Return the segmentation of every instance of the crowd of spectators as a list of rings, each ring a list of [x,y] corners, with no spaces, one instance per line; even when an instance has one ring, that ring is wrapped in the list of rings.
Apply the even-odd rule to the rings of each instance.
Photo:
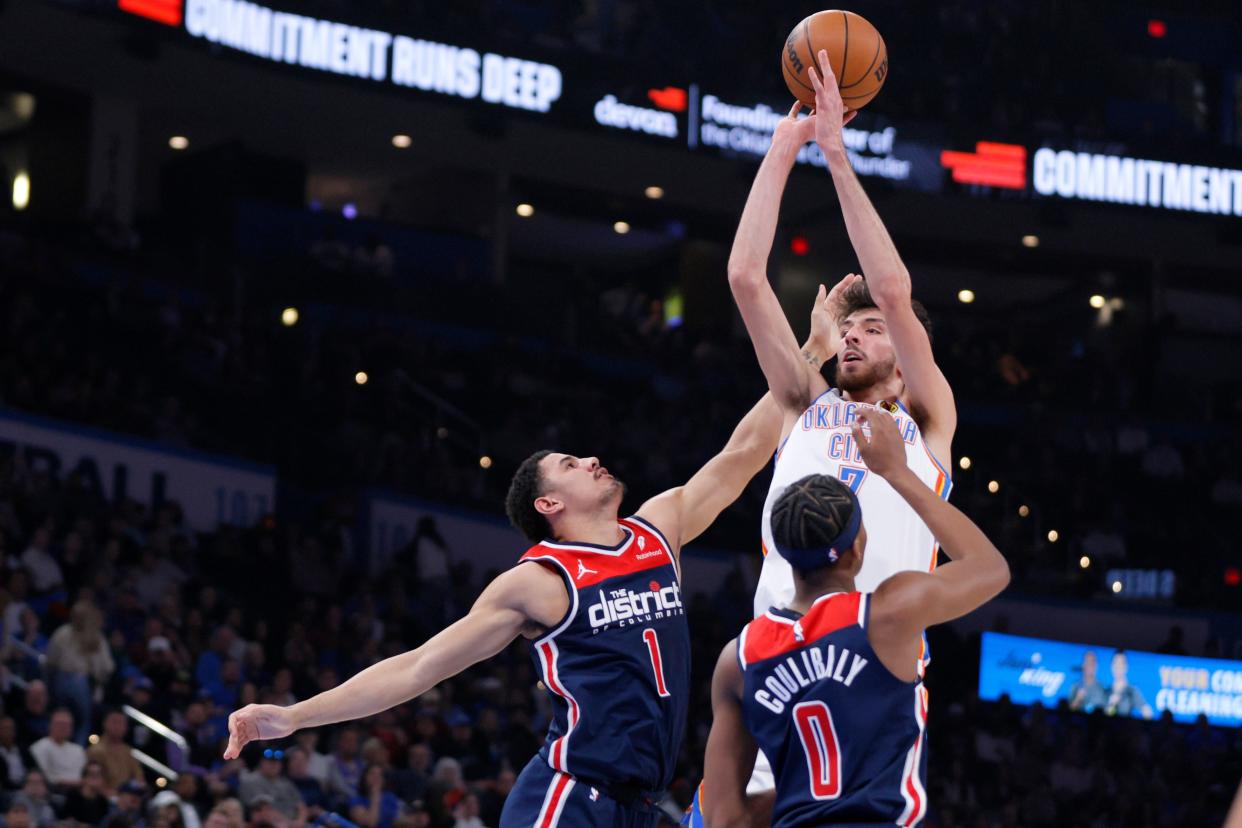
[[[228,711],[251,701],[287,704],[333,686],[371,663],[420,643],[469,605],[485,574],[451,563],[430,572],[400,567],[373,581],[360,563],[348,493],[376,484],[496,512],[509,470],[531,450],[549,445],[598,454],[641,496],[683,478],[720,445],[762,386],[746,341],[708,338],[666,322],[655,291],[625,284],[599,295],[462,287],[453,304],[421,305],[425,295],[366,310],[364,325],[308,308],[292,328],[280,324],[280,304],[233,305],[228,295],[144,274],[140,266],[27,236],[0,235],[0,402],[7,407],[273,463],[283,484],[319,506],[279,512],[253,527],[189,527],[176,503],[107,502],[79,476],[54,477],[17,454],[0,457],[1,778],[5,826],[43,828],[65,820],[121,828],[292,828],[344,819],[364,828],[492,828],[516,775],[539,745],[549,710],[524,647],[519,645],[407,705],[356,725],[303,734],[284,744],[261,745],[231,763],[221,760]],[[1196,387],[1184,376],[1179,391],[1201,401],[1193,429],[1174,421],[1144,389],[1161,382],[1157,358],[1134,360],[1113,339],[1135,336],[1157,351],[1160,341],[1140,319],[1106,329],[1070,313],[1043,320],[1038,343],[1014,337],[1008,322],[971,321],[937,312],[936,349],[963,411],[956,451],[974,457],[971,470],[958,469],[954,499],[981,522],[1011,558],[1017,591],[1091,594],[1102,585],[1077,564],[1083,552],[1105,564],[1172,566],[1179,574],[1178,599],[1198,605],[1237,603],[1219,573],[1234,551],[1221,542],[1241,491],[1224,426],[1238,410],[1237,379]],[[1239,770],[1236,734],[1166,723],[1134,723],[965,702],[964,709],[932,707],[932,825],[1183,825],[1214,809]],[[696,698],[672,796],[684,806],[697,782],[710,713],[706,672],[750,605],[745,580],[737,574],[718,595],[691,598]],[[945,630],[932,640],[938,659],[929,679],[935,698],[971,700],[977,650]],[[757,483],[708,539],[716,547],[749,551],[763,494]],[[168,724],[187,741],[184,750],[119,712],[127,704]],[[566,324],[533,335],[520,327],[530,305]],[[1161,806],[1133,793],[1150,768],[1156,762]],[[131,746],[178,772],[174,782],[135,762]],[[1168,558],[1174,544],[1197,549],[1192,567]],[[1211,761],[1173,761],[1203,747]],[[495,460],[492,471],[477,462],[485,449]]]

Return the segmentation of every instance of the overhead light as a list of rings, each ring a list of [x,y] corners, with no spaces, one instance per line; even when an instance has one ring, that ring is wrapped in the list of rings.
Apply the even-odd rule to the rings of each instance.
[[[1084,569],[1088,569],[1091,565],[1091,560],[1089,556],[1083,555],[1079,561],[1080,568]]]
[[[179,151],[186,149],[189,145],[189,139],[185,136],[175,135],[170,137],[168,143],[170,148]]]
[[[630,232],[630,225],[624,221],[618,221],[614,223],[613,228],[616,233],[624,235]]]
[[[958,291],[958,298],[961,303],[968,304],[973,303],[975,299],[975,294],[973,290],[967,289],[963,289]]]
[[[959,460],[959,466],[962,470],[966,470],[970,469],[972,465],[972,459],[968,456],[962,456]]]
[[[369,378],[367,373],[363,371],[358,371],[355,376],[355,380],[356,384],[361,385],[365,385],[368,381]]]
[[[1121,593],[1123,589],[1123,585],[1120,580],[1116,580],[1112,582],[1111,588],[1113,593],[1117,594]]]
[[[992,480],[987,484],[987,488],[989,492],[994,494],[998,492],[1000,487],[999,481]]]
[[[26,209],[29,203],[31,187],[30,177],[25,171],[17,174],[13,181],[11,194],[13,207],[18,211]]]
[[[486,455],[482,455],[479,460],[479,464],[482,469],[487,469],[491,468],[492,464],[492,459]]]
[[[1019,507],[1018,512],[1019,516],[1023,518],[1028,517],[1030,513],[1030,507],[1024,504]]]
[[[1106,303],[1106,300],[1104,296],[1099,294],[1095,294],[1090,297],[1089,302],[1090,306],[1095,309],[1100,309],[1104,307]]]
[[[358,214],[358,210],[356,204],[349,202],[344,205],[342,209],[342,216],[348,220],[352,220],[356,218]]]
[[[664,194],[664,190],[662,187],[653,185],[645,188],[644,192],[647,198],[655,200],[663,198]]]
[[[1058,542],[1059,538],[1059,533],[1056,529],[1051,529],[1047,534],[1047,540],[1052,543]]]
[[[526,203],[520,203],[516,206],[515,211],[519,217],[530,218],[535,212],[533,205]]]
[[[412,139],[410,135],[406,134],[397,134],[392,137],[391,141],[393,146],[400,149],[405,149],[410,147],[412,143]]]
[[[447,428],[442,426],[437,428],[436,434],[437,438],[442,440],[447,438],[449,436],[449,432]]]
[[[1023,245],[1028,248],[1034,248],[1039,246],[1040,240],[1038,236],[1030,234],[1023,236],[1021,240]]]
[[[299,319],[299,311],[294,307],[286,307],[281,314],[281,321],[284,326],[291,327],[295,325]]]

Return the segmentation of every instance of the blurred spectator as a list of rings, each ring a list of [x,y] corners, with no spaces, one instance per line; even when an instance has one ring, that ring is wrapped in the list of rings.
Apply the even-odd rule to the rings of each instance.
[[[34,680],[29,683],[22,697],[22,706],[17,713],[18,729],[18,741],[25,745],[30,745],[48,734],[50,722],[49,707],[50,700],[47,685],[41,680]]]
[[[309,773],[309,758],[307,752],[300,747],[295,746],[287,749],[287,775],[289,780],[297,789],[304,804],[308,807],[311,818],[317,817],[329,804],[321,783]]]
[[[105,789],[110,792],[116,791],[127,780],[143,781],[142,767],[133,756],[132,749],[125,741],[128,730],[128,721],[124,713],[114,709],[105,714],[101,739],[87,750],[88,759],[98,762],[103,766],[105,773]]]
[[[80,784],[87,759],[86,752],[82,746],[70,740],[73,734],[74,724],[73,717],[69,710],[61,708],[52,714],[48,736],[38,741],[30,747],[30,753],[49,783],[59,788],[70,788]]]
[[[30,574],[34,593],[41,595],[46,595],[62,586],[64,579],[60,565],[50,551],[51,539],[51,532],[47,526],[41,526],[35,531],[30,544],[21,556],[21,563]]]
[[[103,685],[111,676],[115,668],[109,647],[102,633],[102,618],[97,608],[88,601],[80,600],[72,608],[69,623],[58,628],[50,639],[46,664],[54,696],[59,704],[63,704],[73,711],[77,727],[73,738],[80,744],[84,744],[91,725],[94,688]]]
[[[139,783],[131,781],[122,784],[118,790],[115,801],[115,807],[102,824],[101,828],[147,828],[147,822],[143,810],[143,803],[146,792],[145,787]]]
[[[401,809],[401,801],[388,789],[383,767],[377,764],[371,764],[366,767],[361,780],[359,795],[349,801],[349,818],[362,828],[391,828]]]
[[[26,749],[19,744],[16,724],[12,716],[0,717],[0,783],[5,791],[18,788],[26,778],[28,763],[34,761],[27,756]]]
[[[256,771],[241,772],[238,794],[243,804],[248,808],[253,808],[255,804],[262,796],[271,802],[279,812],[289,819],[296,819],[303,800],[298,789],[290,779],[283,775],[285,755],[284,750],[277,748],[266,748],[261,752]]]
[[[353,795],[354,791],[344,779],[333,755],[317,752],[320,730],[303,730],[294,735],[298,745],[307,754],[307,770],[310,776],[318,782],[325,796],[332,802],[343,802]]]
[[[394,772],[393,791],[403,801],[421,800],[425,796],[433,759],[433,754],[427,744],[420,742],[409,746],[407,753],[407,766]]]
[[[31,770],[28,775],[20,791],[14,795],[11,801],[14,805],[20,803],[26,807],[32,825],[38,828],[50,828],[56,823],[56,815],[50,800],[50,794],[47,781],[43,773],[37,770]]]
[[[472,791],[468,791],[460,800],[453,809],[454,824],[452,828],[487,828],[480,817],[480,806],[478,796]]]
[[[15,799],[10,803],[2,821],[3,828],[34,828],[28,805],[23,801]]]
[[[68,793],[62,813],[64,818],[80,826],[98,826],[111,810],[111,804],[105,792],[105,779],[103,766],[98,761],[88,761],[83,772],[81,785]]]
[[[340,777],[349,788],[352,796],[360,793],[361,776],[364,769],[364,763],[360,756],[360,732],[354,727],[348,726],[339,733],[333,757],[333,766]]]

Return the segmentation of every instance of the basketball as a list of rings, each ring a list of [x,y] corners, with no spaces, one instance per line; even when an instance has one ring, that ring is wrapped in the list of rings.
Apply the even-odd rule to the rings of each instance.
[[[818,71],[816,54],[822,49],[827,51],[831,67],[837,79],[844,105],[850,110],[860,109],[876,96],[884,84],[888,69],[888,57],[884,40],[874,26],[858,14],[841,10],[825,10],[808,16],[794,27],[785,42],[781,57],[782,73],[790,92],[808,107],[814,107],[815,95],[809,72],[813,66]]]

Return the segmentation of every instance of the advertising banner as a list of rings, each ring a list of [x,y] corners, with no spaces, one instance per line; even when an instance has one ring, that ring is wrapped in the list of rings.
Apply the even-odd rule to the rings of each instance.
[[[30,470],[45,472],[59,482],[74,474],[111,503],[128,497],[153,509],[168,501],[179,502],[192,529],[206,531],[223,524],[249,527],[275,508],[276,476],[270,467],[149,442],[114,433],[10,411],[0,412],[0,457],[18,457]]]
[[[1006,694],[1014,704],[1055,707],[1065,700],[1072,710],[1151,719],[1170,711],[1176,721],[1190,723],[1203,714],[1211,724],[1232,727],[1242,726],[1242,662],[1150,653],[985,632],[982,641],[979,693],[981,699],[994,701]]]

